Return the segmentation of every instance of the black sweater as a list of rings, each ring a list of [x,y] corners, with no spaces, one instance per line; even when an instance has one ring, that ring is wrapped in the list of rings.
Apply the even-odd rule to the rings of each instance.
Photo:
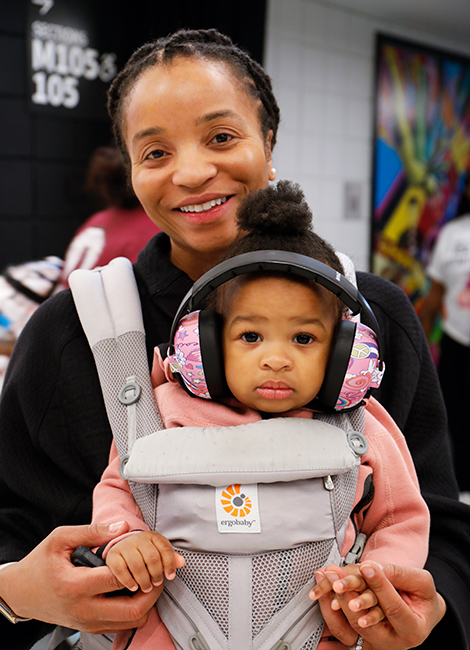
[[[70,292],[65,290],[44,303],[28,322],[16,346],[8,370],[0,405],[0,563],[17,560],[24,556],[57,526],[88,523],[91,518],[92,491],[106,465],[112,436],[107,419],[92,355],[78,318]],[[448,613],[422,647],[435,649],[442,640],[457,650],[469,648],[470,633],[470,508],[457,502],[457,486],[452,472],[444,407],[435,371],[421,326],[405,294],[393,284],[370,274],[357,273],[359,288],[373,309],[381,327],[381,352],[386,364],[384,380],[376,396],[392,415],[405,435],[415,463],[423,494],[431,512],[430,552],[427,565],[448,605]],[[168,261],[169,239],[161,233],[149,242],[134,267],[141,299],[150,361],[156,344],[167,341],[173,317],[181,300],[192,284],[190,278]],[[25,650],[48,631],[48,625],[34,621],[13,626],[4,618],[0,621],[0,638],[6,647]]]

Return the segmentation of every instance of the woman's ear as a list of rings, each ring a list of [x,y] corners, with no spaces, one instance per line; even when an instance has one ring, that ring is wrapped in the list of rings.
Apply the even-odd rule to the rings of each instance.
[[[269,171],[268,172],[268,177],[269,181],[274,181],[276,178],[276,170],[272,164],[272,149],[271,144],[273,135],[273,131],[269,130],[268,134],[265,141],[265,154],[268,167]]]

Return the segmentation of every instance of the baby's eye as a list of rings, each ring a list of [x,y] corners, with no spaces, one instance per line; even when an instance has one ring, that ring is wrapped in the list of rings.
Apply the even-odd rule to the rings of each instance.
[[[294,338],[294,342],[302,345],[306,345],[314,341],[314,339],[311,335],[304,333],[303,333],[296,335]]]
[[[261,340],[261,337],[255,332],[245,332],[241,337],[242,340],[248,343],[253,343],[257,342]]]
[[[217,143],[225,143],[232,139],[232,135],[225,133],[220,133],[215,136],[214,135],[213,141]]]

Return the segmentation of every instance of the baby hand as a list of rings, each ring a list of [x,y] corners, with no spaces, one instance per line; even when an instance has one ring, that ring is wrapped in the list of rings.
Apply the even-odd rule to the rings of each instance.
[[[316,600],[330,592],[341,593],[349,591],[361,592],[368,588],[360,573],[359,565],[354,564],[343,566],[338,572],[338,567],[331,565],[323,569],[318,570],[316,576],[317,584],[308,595],[312,600]],[[332,609],[337,609],[334,605]],[[333,596],[332,603],[335,601]]]
[[[145,593],[162,584],[164,575],[169,580],[175,579],[176,569],[182,567],[185,562],[184,558],[178,553],[174,551],[169,541],[157,532],[149,531],[132,534],[112,546],[106,557],[106,564],[124,587],[136,592],[139,588]]]
[[[352,612],[366,614],[359,617],[358,624],[362,626],[375,624],[384,619],[384,613],[379,606],[377,597],[373,591],[369,588],[361,574],[359,564],[351,564],[340,568],[332,565],[318,571],[316,575],[317,583],[308,596],[313,600],[320,600],[325,594],[332,592],[330,598],[330,606],[333,611],[338,611],[346,607]]]

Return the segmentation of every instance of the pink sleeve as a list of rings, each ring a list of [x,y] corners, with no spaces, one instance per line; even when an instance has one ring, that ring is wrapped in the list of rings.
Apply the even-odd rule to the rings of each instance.
[[[406,566],[423,568],[427,557],[430,520],[428,509],[420,493],[418,481],[411,456],[403,435],[391,417],[376,400],[370,397],[366,410],[366,434],[369,444],[369,449],[362,459],[361,473],[373,471],[375,493],[372,503],[365,515],[361,530],[368,536],[363,558]]]
[[[128,483],[119,474],[119,456],[113,440],[111,447],[108,465],[93,492],[93,523],[110,523],[119,522],[124,520],[128,522],[130,532],[113,540],[106,548],[106,553],[116,543],[134,531],[149,530],[135,501]]]

